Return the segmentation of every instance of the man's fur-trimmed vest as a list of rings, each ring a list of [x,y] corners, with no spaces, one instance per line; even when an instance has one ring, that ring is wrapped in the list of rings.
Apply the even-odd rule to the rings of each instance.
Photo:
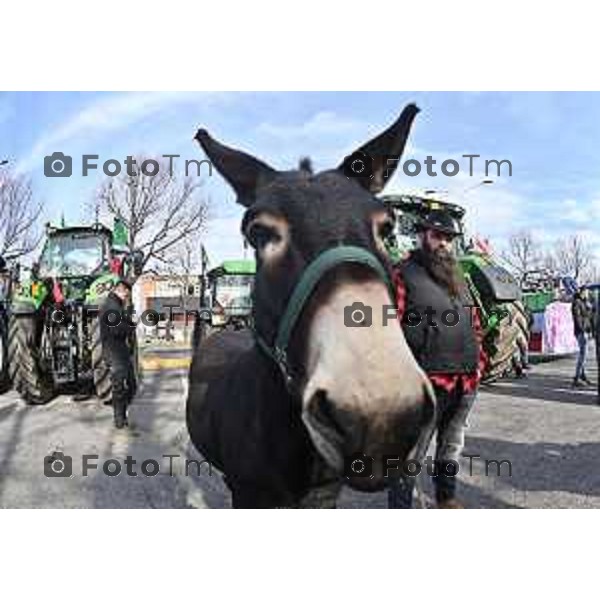
[[[406,339],[416,359],[427,374],[442,373],[473,373],[477,370],[478,356],[478,346],[472,322],[472,299],[466,289],[461,298],[452,299],[447,290],[434,280],[423,265],[411,257],[399,269],[406,288],[406,301],[402,324]]]

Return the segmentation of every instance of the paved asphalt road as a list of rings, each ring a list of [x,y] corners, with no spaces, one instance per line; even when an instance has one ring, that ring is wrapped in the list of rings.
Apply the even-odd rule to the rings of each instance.
[[[97,508],[230,507],[228,494],[217,471],[209,475],[204,465],[201,476],[183,474],[183,461],[190,458],[201,459],[189,444],[184,422],[185,370],[159,369],[154,362],[145,375],[142,391],[131,408],[131,429],[123,433],[113,429],[110,408],[102,406],[95,398],[77,403],[69,396],[60,396],[42,407],[26,407],[12,391],[0,397],[0,507],[74,507]],[[461,495],[466,505],[473,508],[600,507],[600,407],[595,404],[595,389],[571,390],[570,383],[574,359],[564,359],[535,366],[527,380],[509,381],[482,389],[472,416],[465,453],[482,457],[473,460],[472,474],[467,459],[461,464]],[[340,500],[341,507],[385,507],[385,494],[366,495],[345,490]],[[44,456],[56,457],[49,467],[59,470],[62,466],[57,457],[60,452],[72,458],[72,477],[45,477]],[[142,475],[141,464],[148,459],[157,461],[161,472],[152,477]],[[512,477],[505,462],[498,477],[494,464],[485,476],[485,460],[510,460],[512,467]],[[88,460],[99,467],[82,476],[83,454],[99,456]],[[121,467],[121,475],[110,477],[103,472],[104,461],[110,459],[107,468]],[[128,468],[138,476],[127,476],[126,456],[137,462]],[[180,353],[162,350],[159,355],[181,358]],[[596,377],[595,365],[589,364],[589,375]],[[147,473],[155,466],[148,462]],[[163,458],[170,454],[180,457]]]

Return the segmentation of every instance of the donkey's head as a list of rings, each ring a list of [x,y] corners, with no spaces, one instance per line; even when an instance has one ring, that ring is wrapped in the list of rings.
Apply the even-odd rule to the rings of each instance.
[[[330,466],[341,472],[357,452],[374,458],[374,478],[352,477],[350,484],[365,490],[383,486],[381,463],[384,454],[407,458],[433,414],[433,401],[427,379],[410,352],[397,319],[383,320],[384,307],[393,306],[389,283],[389,265],[383,241],[393,224],[385,207],[374,196],[392,175],[397,161],[380,160],[387,156],[401,157],[417,107],[409,104],[391,127],[358,150],[375,159],[372,177],[346,177],[347,160],[336,169],[313,174],[308,161],[302,161],[299,170],[280,172],[251,156],[216,142],[203,129],[195,136],[214,165],[235,190],[239,201],[246,208],[241,231],[256,251],[257,269],[254,293],[254,318],[259,344],[283,366],[303,420],[318,451]],[[356,326],[361,320],[361,304],[371,326]]]

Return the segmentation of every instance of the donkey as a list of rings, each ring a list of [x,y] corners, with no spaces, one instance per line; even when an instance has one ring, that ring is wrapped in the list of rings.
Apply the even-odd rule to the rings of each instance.
[[[393,456],[401,461],[413,458],[429,435],[436,405],[428,380],[410,352],[397,319],[383,323],[382,314],[394,302],[390,266],[383,241],[393,225],[388,211],[373,194],[380,192],[398,164],[418,107],[408,104],[396,122],[349,157],[338,168],[314,174],[307,158],[296,171],[279,171],[241,151],[220,144],[201,128],[195,137],[210,160],[236,192],[238,202],[246,208],[240,230],[256,252],[257,270],[253,295],[253,330],[212,334],[196,347],[190,369],[186,417],[190,438],[200,453],[223,473],[235,507],[291,507],[333,505],[343,483],[368,493],[386,488],[385,456]],[[392,157],[398,160],[374,160],[370,170],[369,157]],[[360,177],[349,177],[364,168]]]

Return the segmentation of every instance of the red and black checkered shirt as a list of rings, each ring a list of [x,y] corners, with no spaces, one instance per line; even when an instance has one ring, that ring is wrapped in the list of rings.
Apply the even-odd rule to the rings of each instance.
[[[483,335],[478,310],[473,308],[472,322],[478,346],[479,352],[478,364],[476,372],[467,374],[445,373],[428,374],[430,380],[434,386],[444,389],[447,393],[454,390],[459,382],[462,382],[462,386],[464,394],[474,392],[479,384],[487,362],[487,357],[482,345]],[[398,312],[398,318],[402,320],[406,304],[406,288],[404,282],[398,269],[394,269],[393,274],[394,285],[396,292],[396,301]]]

